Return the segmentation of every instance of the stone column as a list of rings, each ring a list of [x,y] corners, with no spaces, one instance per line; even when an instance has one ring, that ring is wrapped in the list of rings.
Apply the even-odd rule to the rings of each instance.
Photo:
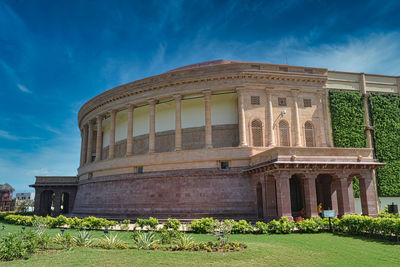
[[[355,203],[354,199],[353,184],[353,177],[349,177],[348,180],[348,192],[349,200],[350,212],[351,214],[355,214]]]
[[[376,201],[372,176],[372,171],[369,172],[371,173],[366,173],[359,179],[360,195],[362,211],[362,214],[370,216],[375,217],[377,216]]]
[[[42,214],[42,210],[40,210],[44,207],[41,207],[41,196],[42,190],[41,190],[36,187],[35,188],[35,192],[34,209],[34,214],[38,216],[40,216]]]
[[[209,90],[205,90],[207,91],[203,91],[203,93],[205,97],[204,99],[205,103],[205,146],[207,149],[212,148],[212,132],[211,113],[211,91]]]
[[[101,115],[97,116],[97,131],[96,148],[96,156],[95,161],[99,161],[101,160],[102,152],[102,123],[103,117],[104,116]]]
[[[239,138],[240,142],[239,146],[244,147],[249,145],[247,145],[246,136],[246,129],[245,122],[246,124],[245,118],[243,92],[242,93],[243,88],[237,88],[236,91],[237,91],[238,99],[238,113],[239,133]]]
[[[55,192],[54,205],[54,216],[59,216],[61,213],[61,192],[57,191]]]
[[[176,95],[174,96],[175,100],[175,151],[177,151],[182,150],[182,137],[181,118],[181,104],[182,96],[180,95]]]
[[[345,215],[350,214],[349,194],[348,193],[348,181],[347,177],[341,177],[336,180],[336,183],[337,199],[338,205],[338,215],[341,216]]]
[[[85,124],[81,130],[81,139],[82,137],[81,146],[81,157],[80,166],[82,167],[85,163],[87,158],[86,154],[87,146],[87,129]]]
[[[155,151],[155,110],[156,100],[152,99],[153,100],[149,100],[148,102],[150,106],[150,116],[149,133],[149,153],[154,153]]]
[[[364,118],[364,120],[366,127],[367,145],[368,148],[373,148],[372,132],[370,118],[369,110],[368,101],[369,96],[366,87],[365,73],[361,73],[360,76],[360,90],[363,95]],[[374,169],[372,173],[372,178],[374,191],[376,202],[376,209],[379,213],[378,193],[377,189],[376,174]]]
[[[266,92],[267,96],[267,109],[266,122],[268,134],[267,138],[268,142],[268,146],[272,147],[275,146],[276,146],[274,135],[274,131],[273,126],[274,122],[273,115],[272,96],[271,92],[267,88]]]
[[[322,92],[319,92],[318,95],[318,104],[317,109],[318,107],[319,112],[318,112],[320,120],[319,127],[321,142],[321,146],[323,147],[328,147],[325,132],[326,131],[325,126],[324,111],[323,102],[324,96]]]
[[[276,194],[277,208],[278,218],[285,216],[289,218],[289,219],[293,219],[291,209],[290,188],[290,181],[289,183],[290,175],[288,174],[281,174],[280,177],[276,177]]]
[[[109,150],[108,159],[113,159],[115,154],[115,136],[116,120],[117,110],[112,110],[111,113],[110,133],[109,146]]]
[[[302,146],[301,137],[301,129],[299,120],[298,105],[298,90],[292,90],[292,94],[294,106],[292,107],[294,108],[293,113],[293,120],[292,124],[294,128],[295,135],[295,139],[294,146]]]
[[[86,155],[87,159],[86,158],[86,163],[90,163],[92,162],[92,158],[93,142],[93,121],[89,121],[88,126],[88,143]]]
[[[313,175],[307,175],[304,179],[304,193],[305,205],[306,215],[309,219],[310,218],[314,216],[318,216],[318,212],[317,207],[318,203],[317,202],[316,185],[315,181],[316,179],[316,175],[312,174]]]
[[[127,141],[126,156],[131,156],[133,153],[133,119],[134,105],[129,105],[128,110],[128,120],[127,137]]]

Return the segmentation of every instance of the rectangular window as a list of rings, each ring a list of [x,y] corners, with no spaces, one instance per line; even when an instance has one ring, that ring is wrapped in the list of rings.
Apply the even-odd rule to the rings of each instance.
[[[136,173],[139,174],[143,174],[143,166],[140,166],[136,167]]]
[[[220,168],[223,169],[229,169],[229,162],[227,161],[221,161],[220,164]]]
[[[260,105],[260,97],[258,96],[251,96],[251,104],[254,105]]]
[[[312,107],[311,99],[303,99],[304,107]]]
[[[278,98],[278,105],[281,106],[287,106],[286,99],[287,98]]]

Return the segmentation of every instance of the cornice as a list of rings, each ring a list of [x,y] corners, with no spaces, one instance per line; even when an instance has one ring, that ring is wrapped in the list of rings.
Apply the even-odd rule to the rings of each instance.
[[[184,85],[190,85],[207,82],[230,80],[237,80],[239,84],[243,84],[243,80],[250,82],[265,82],[273,84],[292,83],[300,83],[304,85],[321,87],[325,85],[327,81],[327,75],[318,69],[320,74],[315,74],[291,72],[274,71],[268,70],[258,70],[254,71],[246,69],[248,63],[234,63],[232,64],[204,67],[200,69],[193,69],[177,71],[169,73],[165,73],[136,81],[111,89],[93,98],[83,105],[78,114],[78,121],[80,125],[85,116],[91,112],[105,105],[116,101],[122,99],[167,88],[171,88]]]

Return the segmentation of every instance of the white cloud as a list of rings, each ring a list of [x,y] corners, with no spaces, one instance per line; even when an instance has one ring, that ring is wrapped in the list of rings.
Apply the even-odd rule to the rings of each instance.
[[[23,137],[15,135],[13,135],[6,131],[2,130],[0,130],[0,138],[4,138],[4,139],[16,141],[21,140],[38,140],[41,138],[37,137]]]
[[[20,84],[17,84],[17,86],[19,89],[21,91],[25,93],[31,93],[33,92],[26,87]]]

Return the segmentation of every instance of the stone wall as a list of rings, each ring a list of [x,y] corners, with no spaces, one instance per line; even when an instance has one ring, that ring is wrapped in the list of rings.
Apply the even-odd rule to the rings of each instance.
[[[125,217],[131,218],[155,216],[159,218],[173,217],[178,218],[197,218],[211,216],[218,218],[231,218],[252,219],[256,218],[255,193],[250,176],[242,174],[240,168],[231,170],[206,169],[160,172],[156,172],[140,174],[129,174],[100,177],[82,181],[79,185],[74,207],[73,214],[80,216],[91,215],[115,218]]]

